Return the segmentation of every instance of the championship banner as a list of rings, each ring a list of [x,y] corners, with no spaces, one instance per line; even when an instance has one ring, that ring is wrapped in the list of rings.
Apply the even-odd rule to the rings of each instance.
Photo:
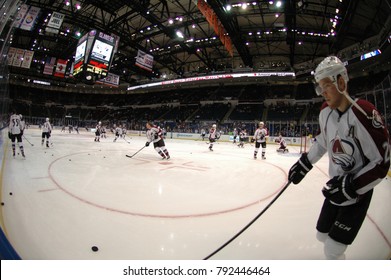
[[[45,30],[46,32],[58,34],[59,32],[59,30],[65,17],[65,15],[57,12],[53,12]]]
[[[138,50],[138,55],[137,53],[136,61],[135,65],[139,66],[139,67],[152,72],[153,66],[153,56],[146,53],[140,50]]]
[[[13,64],[13,60],[16,53],[16,48],[12,47],[10,47],[7,55],[8,63],[8,65],[12,66],[11,65]]]
[[[19,67],[21,66],[23,60],[24,54],[24,50],[22,49],[16,48],[16,52],[14,56],[12,66]]]
[[[67,60],[62,59],[58,59],[57,62],[56,69],[54,75],[54,76],[63,78],[65,77],[65,73],[67,64]]]
[[[37,19],[41,9],[37,7],[31,6],[30,7],[25,17],[21,23],[20,28],[24,30],[31,31]]]
[[[34,51],[26,50],[25,49],[24,54],[21,66],[23,68],[25,68],[29,69],[31,64],[34,53]]]
[[[50,75],[54,74],[53,73],[53,69],[55,64],[56,58],[54,57],[47,57],[45,63],[43,74]]]
[[[24,20],[25,17],[29,9],[29,6],[25,4],[22,4],[18,12],[15,20],[14,25],[16,28],[20,28],[21,25]]]

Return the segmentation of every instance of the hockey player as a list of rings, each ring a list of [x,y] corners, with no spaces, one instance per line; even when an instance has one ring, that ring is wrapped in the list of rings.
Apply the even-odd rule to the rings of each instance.
[[[287,148],[286,142],[284,138],[283,138],[281,134],[279,134],[279,136],[276,140],[277,144],[278,142],[280,146],[279,147],[277,150],[277,152],[284,153],[286,153],[290,151]]]
[[[209,131],[209,150],[212,151],[213,151],[213,143],[216,142],[217,137],[218,135],[216,127],[217,127],[216,124],[213,124]]]
[[[123,131],[122,126],[123,125],[120,125],[116,127],[115,130],[115,140],[114,138],[113,142],[117,142],[115,141],[119,138],[122,138]]]
[[[260,122],[258,128],[255,132],[253,138],[255,141],[254,159],[257,159],[257,156],[260,146],[262,146],[262,159],[266,159],[265,155],[266,149],[266,141],[267,131],[264,127],[264,122]]]
[[[308,153],[304,153],[298,161],[291,167],[288,177],[293,184],[298,184],[324,154],[328,152],[329,160],[329,173],[330,179],[322,190],[325,199],[316,226],[318,240],[324,243],[324,252],[327,259],[345,259],[345,249],[354,241],[365,219],[372,195],[374,187],[386,176],[390,166],[389,136],[382,118],[375,107],[366,100],[353,100],[348,93],[348,73],[343,63],[336,56],[331,56],[324,59],[317,67],[314,73],[316,85],[316,93],[324,97],[325,101],[319,115],[320,132],[316,138]]]
[[[148,129],[146,134],[147,136],[148,141],[146,142],[145,146],[149,147],[149,144],[153,142],[154,148],[159,154],[162,158],[163,159],[170,159],[170,156],[168,151],[165,146],[165,143],[163,139],[162,131],[159,126],[154,125],[150,122],[147,122],[146,127]]]
[[[236,144],[236,140],[238,136],[238,131],[235,127],[234,129],[233,134],[233,144]]]
[[[206,135],[206,131],[203,127],[201,130],[201,135],[203,142],[204,140]]]
[[[247,138],[248,138],[247,134],[247,130],[246,129],[242,129],[239,134],[239,142],[238,147],[244,148],[244,143]]]
[[[100,120],[96,126],[95,134],[95,138],[94,141],[96,142],[100,142],[101,131],[102,127],[101,121]]]
[[[23,148],[22,138],[24,130],[24,127],[21,121],[21,115],[19,115],[15,113],[13,113],[10,118],[8,135],[11,140],[12,144],[13,157],[15,157],[16,143],[15,145],[16,140],[17,140],[20,151],[23,158],[25,158],[24,147]]]
[[[42,127],[41,144],[43,146],[45,142],[45,138],[46,140],[46,147],[49,147],[49,139],[51,135],[52,127],[49,121],[49,118],[47,118],[46,117],[45,122]]]

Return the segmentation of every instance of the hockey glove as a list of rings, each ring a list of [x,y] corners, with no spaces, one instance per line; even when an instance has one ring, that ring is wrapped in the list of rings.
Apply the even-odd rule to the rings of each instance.
[[[293,165],[289,171],[288,178],[292,183],[297,184],[299,183],[312,168],[313,167],[309,160],[308,161],[307,153],[303,153],[300,159]]]
[[[23,136],[24,130],[21,130],[20,135]]]
[[[12,139],[12,137],[11,134],[12,136],[11,132],[8,132],[8,138],[11,139]]]
[[[146,147],[148,147],[150,143],[150,142],[147,141],[145,144]]]
[[[353,174],[347,174],[349,175],[337,176],[334,177],[326,183],[326,186],[322,190],[323,195],[328,199],[335,204],[341,204],[349,200],[356,199],[358,195],[353,188]]]

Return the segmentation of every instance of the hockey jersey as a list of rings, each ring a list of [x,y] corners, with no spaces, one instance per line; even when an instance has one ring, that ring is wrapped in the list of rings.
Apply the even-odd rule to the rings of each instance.
[[[21,120],[20,115],[14,114],[10,116],[9,131],[9,132],[14,135],[17,135],[21,133],[24,129],[23,124]]]
[[[327,152],[330,159],[329,164],[329,174],[330,178],[346,174],[354,174],[354,188],[358,194],[363,194],[374,188],[387,174],[390,166],[390,141],[387,129],[385,127],[382,118],[374,106],[366,100],[356,100],[357,104],[366,112],[369,117],[366,116],[355,107],[351,106],[346,112],[342,113],[337,110],[333,110],[324,103],[319,116],[320,133],[316,136],[316,140],[308,153],[308,158],[311,163],[315,163]],[[350,205],[356,201],[351,201]]]
[[[163,137],[162,133],[162,129],[159,127],[155,125],[154,124],[147,132],[147,138],[149,142],[151,142],[155,143],[162,139]]]

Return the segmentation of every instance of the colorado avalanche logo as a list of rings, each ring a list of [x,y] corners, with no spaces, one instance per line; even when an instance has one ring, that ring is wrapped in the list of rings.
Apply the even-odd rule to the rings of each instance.
[[[344,171],[348,171],[352,170],[355,165],[355,160],[353,156],[354,152],[354,146],[349,142],[345,140],[341,139],[337,136],[333,141],[332,146],[332,159],[334,163],[341,166],[341,167]]]
[[[382,117],[380,115],[376,110],[373,110],[372,113],[373,117],[372,115],[372,124],[375,128],[379,128],[383,127]]]

